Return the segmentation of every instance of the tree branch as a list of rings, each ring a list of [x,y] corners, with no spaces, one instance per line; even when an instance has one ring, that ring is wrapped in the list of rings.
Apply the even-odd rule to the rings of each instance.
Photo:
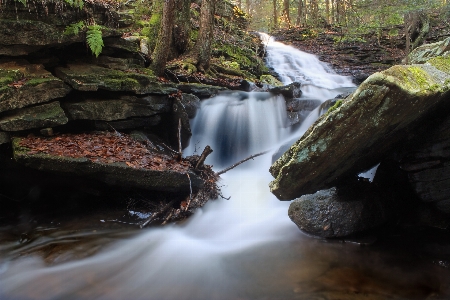
[[[259,153],[246,158],[240,161],[225,169],[221,171],[217,172],[216,173],[217,177],[218,176],[225,173],[230,170],[249,160],[254,158],[265,154],[269,152],[268,151],[264,151],[264,152]]]

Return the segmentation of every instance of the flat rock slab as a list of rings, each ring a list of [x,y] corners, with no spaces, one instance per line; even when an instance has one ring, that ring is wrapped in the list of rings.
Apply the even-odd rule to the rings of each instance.
[[[65,67],[59,67],[55,69],[55,74],[74,89],[82,91],[96,91],[100,89],[111,91],[133,92],[137,94],[164,94],[166,95],[177,92],[176,84],[158,82],[157,76],[156,78],[149,69],[129,70],[116,70],[94,65],[79,63],[72,63]]]
[[[0,112],[3,112],[19,108],[30,106],[35,104],[48,102],[52,100],[66,96],[72,89],[62,81],[54,76],[49,72],[45,70],[43,65],[35,64],[31,64],[24,60],[0,60]]]
[[[270,172],[276,179],[270,183],[271,191],[281,200],[290,200],[305,194],[310,194],[320,190],[332,187],[340,180],[348,176],[354,176],[378,163],[384,157],[416,127],[421,119],[437,108],[439,104],[446,100],[450,86],[450,59],[445,59],[434,61],[430,60],[426,65],[396,66],[382,72],[373,74],[339,107],[324,115],[280,158],[271,166]]]
[[[52,127],[67,124],[68,119],[58,101],[55,102],[44,104],[37,106],[19,109],[9,113],[5,117],[0,117],[0,130],[7,131],[19,131],[37,128]]]
[[[47,144],[42,141],[26,146],[30,142],[25,140],[30,138],[14,138],[12,142],[15,160],[19,163],[31,168],[49,172],[80,176],[104,182],[110,185],[156,191],[190,193],[191,188],[195,191],[203,186],[203,181],[185,165],[175,166],[171,169],[159,167],[155,169],[140,167],[138,162],[133,157],[126,161],[118,161],[114,157],[114,146],[118,148],[130,147],[130,151],[136,151],[134,143],[127,139],[120,145],[105,144],[101,145],[92,143],[92,147],[87,147],[91,139],[83,136],[81,140],[59,137],[45,138]],[[45,153],[40,150],[47,149],[52,153],[60,148],[65,152],[59,155]],[[104,140],[111,144],[115,139],[111,136],[106,136]],[[154,162],[145,161],[148,164],[158,164],[153,155]],[[77,150],[76,143],[82,143],[81,148]],[[78,158],[78,154],[87,156]],[[95,158],[96,153],[100,153],[99,157]],[[132,152],[135,157],[136,152]]]

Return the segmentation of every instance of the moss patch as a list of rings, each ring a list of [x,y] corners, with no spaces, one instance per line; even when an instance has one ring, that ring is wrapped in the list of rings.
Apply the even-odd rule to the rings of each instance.
[[[435,57],[433,58],[432,58],[427,62],[439,70],[444,72],[450,74],[450,57]]]

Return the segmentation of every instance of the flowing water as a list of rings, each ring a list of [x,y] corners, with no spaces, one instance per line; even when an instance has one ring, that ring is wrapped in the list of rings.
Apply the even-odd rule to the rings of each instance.
[[[192,123],[193,135],[190,146],[184,153],[192,153],[210,144],[214,151],[207,161],[218,170],[252,154],[267,150],[272,151],[221,175],[222,195],[231,198],[211,201],[187,222],[120,235],[104,232],[92,233],[92,241],[81,247],[82,251],[93,252],[88,257],[47,265],[45,260],[37,255],[27,255],[23,258],[17,258],[18,251],[9,251],[17,255],[4,255],[0,262],[0,299],[361,299],[442,299],[449,295],[449,273],[443,260],[432,261],[421,256],[425,250],[411,251],[411,243],[390,243],[388,247],[382,246],[359,247],[350,243],[326,242],[303,235],[287,216],[289,202],[280,202],[269,192],[268,183],[272,179],[268,171],[274,151],[285,142],[301,135],[318,116],[316,108],[302,125],[292,129],[288,125],[284,99],[261,93],[230,92],[202,102],[201,109]],[[354,86],[349,79],[335,74],[314,56],[273,41],[265,35],[267,46],[267,62],[280,76],[284,84],[299,80],[303,85],[302,100],[315,99],[322,102],[339,94],[343,88]],[[58,243],[56,238],[50,242]],[[103,242],[108,245],[100,247]]]

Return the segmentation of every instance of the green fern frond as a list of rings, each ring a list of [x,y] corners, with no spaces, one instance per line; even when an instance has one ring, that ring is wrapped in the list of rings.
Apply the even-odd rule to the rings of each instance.
[[[85,26],[85,25],[84,21],[80,21],[80,22],[72,24],[71,24],[65,28],[64,34],[67,35],[72,35],[70,34],[77,35],[78,35],[79,31],[84,30]]]
[[[99,25],[92,25],[87,27],[89,28],[88,29],[86,35],[87,44],[88,44],[90,49],[95,56],[98,57],[98,56],[102,51],[102,49],[104,45],[102,37],[101,26]]]
[[[26,6],[27,2],[27,0],[14,0],[21,3],[25,6]]]

